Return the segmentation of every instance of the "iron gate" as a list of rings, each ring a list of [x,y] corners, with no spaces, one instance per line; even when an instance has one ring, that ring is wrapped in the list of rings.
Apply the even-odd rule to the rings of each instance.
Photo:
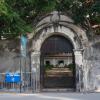
[[[70,41],[71,40],[69,40],[62,36],[56,35],[54,35],[50,37],[45,40],[41,48],[41,69],[40,67],[41,73],[40,71],[41,75],[40,74],[41,78],[41,90],[46,89],[70,89],[68,88],[74,89],[75,87],[75,66],[74,61],[73,46]]]
[[[14,75],[14,73],[10,73],[7,77],[7,73],[0,73],[0,92],[6,92],[13,93],[11,92],[20,93],[33,93],[35,91],[36,79],[35,81],[36,77],[35,79],[35,74],[31,72],[21,72],[23,73],[18,73],[18,75]],[[18,76],[19,74],[19,78],[18,80]],[[34,78],[33,76],[34,74]]]

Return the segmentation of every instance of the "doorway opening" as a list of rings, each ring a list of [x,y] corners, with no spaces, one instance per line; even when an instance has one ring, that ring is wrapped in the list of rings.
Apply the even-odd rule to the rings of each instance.
[[[40,84],[41,90],[44,89],[75,89],[76,84],[75,83],[75,68],[74,57],[73,48],[74,50],[72,43],[66,38],[62,36],[58,35],[53,35],[46,39],[42,45],[41,50],[41,59],[40,63],[41,61],[40,70]]]

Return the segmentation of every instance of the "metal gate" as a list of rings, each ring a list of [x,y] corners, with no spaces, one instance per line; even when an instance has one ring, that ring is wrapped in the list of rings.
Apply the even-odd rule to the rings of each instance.
[[[35,86],[36,88],[35,83],[36,83],[35,80],[35,76],[33,79],[33,73],[31,72],[22,72],[21,74],[19,73],[0,73],[0,92],[7,92],[11,93],[9,92],[22,93],[30,93],[34,92]]]
[[[11,92],[18,93],[33,93],[35,91],[36,85],[36,73],[32,72],[31,70],[31,66],[28,61],[29,60],[30,62],[30,60],[27,56],[28,60],[23,58],[20,58],[19,60],[20,66],[15,70],[3,73],[0,73],[0,92],[6,92],[13,93]]]
[[[58,35],[54,35],[54,36],[49,37],[43,44],[41,48],[41,69],[40,67],[41,73],[40,72],[41,82],[41,90],[48,89],[67,89],[72,88],[70,89],[75,89],[75,68],[74,59],[73,50],[73,46],[69,40],[64,37]]]

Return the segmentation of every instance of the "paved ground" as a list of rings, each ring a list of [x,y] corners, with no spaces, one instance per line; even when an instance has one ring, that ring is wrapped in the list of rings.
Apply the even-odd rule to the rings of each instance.
[[[0,100],[100,100],[100,93],[85,93],[87,94],[79,93],[45,93],[31,94],[6,94],[2,93],[4,94],[0,94]]]

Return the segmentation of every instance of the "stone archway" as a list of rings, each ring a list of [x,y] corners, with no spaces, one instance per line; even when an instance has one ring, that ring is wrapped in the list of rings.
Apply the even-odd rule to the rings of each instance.
[[[58,15],[55,15],[55,12],[52,16],[52,18],[50,16],[49,16],[45,18],[41,20],[43,21],[40,21],[36,27],[37,27],[37,31],[36,29],[37,34],[34,36],[33,41],[33,51],[31,55],[31,59],[33,72],[34,74],[35,72],[36,80],[35,92],[39,92],[40,90],[40,63],[41,51],[41,47],[45,40],[51,36],[55,35],[59,35],[64,37],[70,40],[73,46],[74,50],[73,50],[75,58],[76,74],[76,91],[80,91],[81,89],[85,87],[86,83],[85,85],[83,81],[83,75],[82,77],[81,73],[83,66],[83,50],[85,46],[86,46],[88,42],[87,42],[88,40],[86,36],[84,31],[80,28],[73,24],[73,22],[70,22],[72,21],[68,19],[68,16],[65,20],[65,23],[64,20],[63,21],[62,17],[67,17],[63,15],[62,14],[61,19],[57,20],[59,19],[55,20],[51,21],[51,20],[54,16],[56,16]],[[49,18],[50,17],[50,21]]]

